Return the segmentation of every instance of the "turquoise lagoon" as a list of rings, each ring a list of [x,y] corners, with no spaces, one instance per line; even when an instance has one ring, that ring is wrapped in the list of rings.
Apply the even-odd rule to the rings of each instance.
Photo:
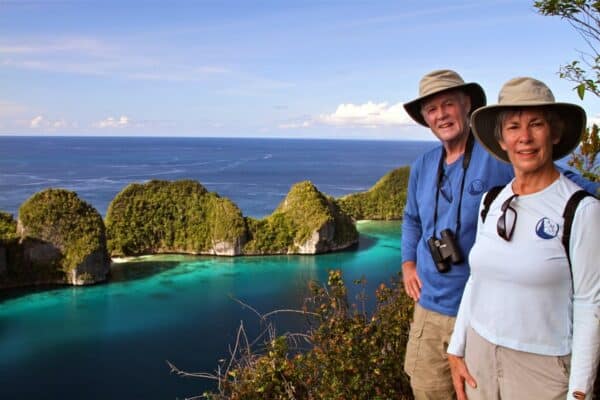
[[[396,277],[400,264],[400,222],[359,222],[360,243],[357,249],[317,256],[283,256],[227,258],[175,256],[158,256],[141,258],[113,265],[111,283],[89,287],[73,287],[8,293],[0,302],[0,399],[171,399],[191,397],[213,387],[211,381],[179,377],[169,373],[166,359],[185,370],[210,372],[215,370],[220,359],[226,358],[239,326],[243,322],[251,338],[259,332],[260,326],[254,313],[232,299],[237,298],[263,313],[280,308],[299,308],[306,294],[308,280],[325,281],[329,269],[341,269],[350,287],[350,296],[353,301],[362,290],[351,282],[364,276],[367,280],[367,306],[372,308],[375,287]],[[307,323],[300,315],[283,315],[275,321],[279,333],[302,330]]]

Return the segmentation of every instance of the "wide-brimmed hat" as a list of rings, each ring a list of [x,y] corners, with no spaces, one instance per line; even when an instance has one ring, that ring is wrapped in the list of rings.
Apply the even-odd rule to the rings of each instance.
[[[418,123],[424,126],[428,127],[421,113],[421,105],[423,101],[432,96],[446,91],[455,90],[460,90],[466,93],[471,98],[471,111],[486,105],[486,97],[483,89],[478,83],[465,83],[461,76],[453,70],[436,70],[425,75],[421,80],[419,84],[419,97],[403,105],[407,113]]]
[[[498,97],[498,104],[480,108],[471,115],[471,126],[475,136],[484,147],[499,160],[510,163],[507,153],[501,147],[494,133],[498,115],[501,111],[529,107],[542,107],[557,115],[562,121],[564,126],[559,142],[553,145],[553,161],[562,158],[570,153],[576,148],[580,141],[586,125],[586,114],[582,107],[574,104],[556,102],[553,93],[543,82],[529,77],[518,77],[510,80],[503,85]]]

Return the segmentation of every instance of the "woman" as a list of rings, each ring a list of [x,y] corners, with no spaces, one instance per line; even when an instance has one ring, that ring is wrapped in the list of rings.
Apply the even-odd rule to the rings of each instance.
[[[472,115],[471,122],[475,136],[490,153],[502,160],[513,164],[515,179],[502,189],[490,206],[486,218],[479,221],[475,243],[470,255],[471,274],[462,299],[455,327],[448,350],[454,385],[459,399],[578,399],[591,398],[600,349],[600,202],[592,197],[585,197],[576,209],[570,239],[570,264],[561,241],[564,208],[567,201],[579,188],[558,171],[553,162],[570,153],[579,143],[586,121],[585,111],[577,105],[556,102],[549,88],[543,83],[531,78],[516,78],[507,82],[500,91],[498,104],[479,109]]]

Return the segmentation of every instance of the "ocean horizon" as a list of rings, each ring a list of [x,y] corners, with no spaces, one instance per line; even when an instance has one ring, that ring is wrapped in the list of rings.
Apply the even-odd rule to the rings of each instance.
[[[198,181],[209,190],[231,199],[240,207],[246,216],[262,217],[271,213],[293,184],[305,180],[311,180],[320,191],[336,197],[369,189],[382,176],[393,169],[412,163],[417,155],[437,145],[436,141],[406,141],[311,139],[218,138],[110,137],[65,136],[55,137],[28,136],[0,136],[0,209],[16,216],[19,206],[33,194],[50,187],[72,190],[104,215],[111,200],[130,183],[139,183],[154,179],[192,179]]]

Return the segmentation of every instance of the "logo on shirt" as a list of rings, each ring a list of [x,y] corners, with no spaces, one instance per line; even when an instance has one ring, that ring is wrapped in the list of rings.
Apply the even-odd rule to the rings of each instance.
[[[469,185],[468,190],[471,195],[477,195],[483,193],[485,189],[485,184],[486,183],[481,180],[477,179],[472,181]]]
[[[558,224],[546,217],[544,217],[537,222],[536,229],[536,233],[540,238],[545,239],[551,239],[557,236],[559,228]]]

